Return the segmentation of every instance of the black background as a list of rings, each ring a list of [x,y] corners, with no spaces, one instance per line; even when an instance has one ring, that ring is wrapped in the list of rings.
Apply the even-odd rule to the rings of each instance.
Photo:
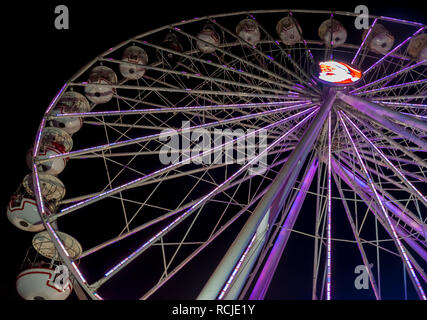
[[[2,152],[1,197],[0,205],[3,213],[0,217],[1,273],[3,277],[0,283],[1,300],[20,300],[15,289],[15,279],[26,250],[30,244],[32,235],[19,230],[12,226],[6,218],[6,206],[11,196],[21,182],[24,175],[29,172],[25,162],[25,155],[33,140],[44,111],[61,86],[80,68],[96,56],[116,44],[135,35],[166,24],[203,15],[252,9],[304,8],[351,11],[359,4],[367,5],[371,13],[427,23],[425,8],[421,8],[421,1],[370,1],[366,3],[355,1],[317,1],[313,2],[289,1],[258,1],[254,2],[240,1],[134,1],[39,1],[30,3],[17,1],[2,6],[2,54],[1,75],[3,82],[1,93]],[[54,8],[61,3],[68,6],[70,17],[70,30],[56,30],[54,26],[55,15]]]

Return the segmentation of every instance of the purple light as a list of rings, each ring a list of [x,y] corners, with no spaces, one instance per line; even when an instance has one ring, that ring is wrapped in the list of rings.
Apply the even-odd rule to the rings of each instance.
[[[301,99],[303,100],[283,101],[273,102],[251,103],[233,104],[197,106],[180,107],[162,108],[135,109],[129,110],[117,110],[92,112],[70,113],[59,113],[54,116],[57,117],[75,117],[94,116],[92,117],[111,115],[121,115],[141,113],[150,113],[158,111],[165,112],[188,111],[209,109],[236,108],[247,108],[261,106],[278,106],[291,104],[296,103],[306,103],[311,101],[307,99]],[[304,88],[303,86],[300,87]]]
[[[309,55],[312,60],[314,59],[313,55],[311,51],[308,47],[307,41],[304,39],[303,38],[303,42],[308,51]]]
[[[411,103],[395,102],[390,102],[379,100],[372,99],[372,101],[381,103],[382,104],[393,105],[402,106],[406,106],[420,108],[426,108],[427,106],[427,104],[415,104]]]
[[[94,296],[100,300],[104,300],[98,293],[94,292],[94,294],[93,292]]]
[[[398,84],[390,86],[377,88],[375,89],[355,93],[355,95],[365,94],[369,93],[382,91],[392,89],[408,86],[422,84],[427,82],[427,79],[420,79],[422,80],[417,80],[409,82],[403,83]]]
[[[65,83],[54,98],[49,105],[45,113],[45,115],[49,113],[50,113],[51,110],[55,105],[58,99],[62,94],[62,92],[66,89],[67,85],[67,83]]]
[[[380,18],[384,20],[385,20],[401,23],[413,24],[414,25],[423,26],[423,24],[421,23],[410,21],[405,20],[401,19],[394,18],[382,16]]]
[[[70,263],[72,264],[71,265],[77,273],[81,279],[83,283],[87,283],[86,279],[83,276],[81,272],[76,265],[74,261]]]
[[[33,167],[33,183],[35,186],[35,190],[37,201],[39,213],[41,216],[45,214],[45,210],[39,181],[38,170],[36,164],[34,164]],[[35,185],[34,183],[35,180]]]
[[[43,118],[40,124],[40,126],[37,133],[35,143],[33,150],[33,154],[32,155],[34,159],[36,157],[39,150],[39,147],[42,135],[42,131],[44,127],[46,122],[46,118]]]
[[[331,190],[332,192],[331,183],[331,150],[332,146],[331,131],[331,112],[329,112],[328,123],[328,195],[327,202],[328,200],[327,233],[327,300],[331,300],[331,243]]]
[[[297,196],[294,201],[279,234],[259,276],[257,281],[250,295],[249,300],[259,300],[263,299],[276,269],[289,238],[290,232],[292,229],[297,218],[307,193],[318,167],[318,160],[316,159],[312,164],[305,177]]]
[[[225,294],[232,281],[234,280],[235,276],[239,270],[243,261],[245,260],[246,256],[250,250],[256,238],[256,233],[255,233],[246,249],[239,260],[233,271],[225,285],[221,291],[220,295],[218,296],[218,300],[221,300]]]
[[[409,113],[400,112],[403,114],[411,116],[422,119],[427,119],[427,116],[415,114]]]

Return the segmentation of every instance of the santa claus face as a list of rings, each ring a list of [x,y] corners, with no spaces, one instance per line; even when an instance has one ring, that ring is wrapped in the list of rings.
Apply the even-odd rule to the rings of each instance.
[[[319,65],[320,71],[318,77],[319,79],[332,84],[351,84],[356,82],[360,79],[362,75],[361,71],[354,68],[345,63],[341,62],[331,61],[324,62],[320,62]]]

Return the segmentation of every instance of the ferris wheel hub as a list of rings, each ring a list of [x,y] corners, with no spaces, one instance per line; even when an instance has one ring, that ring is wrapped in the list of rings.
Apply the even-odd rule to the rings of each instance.
[[[315,80],[320,82],[328,87],[337,87],[346,88],[354,85],[359,82],[362,78],[363,74],[361,70],[357,69],[356,67],[344,62],[332,60],[327,61],[322,61],[317,63],[313,68],[312,73]]]

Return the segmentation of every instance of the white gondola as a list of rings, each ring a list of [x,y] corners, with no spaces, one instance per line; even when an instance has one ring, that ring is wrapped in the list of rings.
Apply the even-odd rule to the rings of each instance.
[[[239,23],[236,28],[236,34],[245,41],[249,43],[253,46],[257,46],[256,45],[260,40],[261,35],[260,32],[259,27],[256,21],[252,19],[244,19],[239,22]]]
[[[64,300],[69,296],[73,289],[71,274],[66,266],[62,265],[61,258],[56,249],[47,231],[43,231],[34,235],[32,242],[32,247],[28,251],[23,264],[23,271],[20,272],[16,280],[16,287],[19,294],[24,300]],[[62,246],[70,258],[74,260],[79,258],[82,252],[82,248],[79,242],[73,237],[63,232],[56,231],[57,235],[61,241]]]
[[[328,19],[323,22],[320,26],[318,30],[318,35],[324,42],[327,47],[331,47],[331,40],[334,47],[344,44],[347,38],[347,32],[343,25],[339,21],[335,19]]]
[[[79,93],[74,91],[69,91],[64,93],[53,110],[51,111],[50,115],[53,115],[67,113],[75,113],[88,112],[90,109],[90,105],[86,97]],[[49,121],[49,126],[57,127],[63,130],[69,134],[73,134],[81,129],[83,122],[81,117],[62,117],[60,118],[54,118]]]
[[[25,231],[36,232],[40,231],[44,229],[38,210],[37,203],[35,199],[32,174],[28,174],[24,179],[18,190],[14,194],[7,207],[7,216],[10,222],[20,229]],[[61,181],[57,178],[48,174],[40,173],[39,176],[41,192],[42,196],[45,201],[46,209],[50,212],[54,211],[58,201],[62,200],[65,195],[65,187]]]
[[[68,152],[72,149],[73,143],[71,136],[63,130],[55,127],[46,127],[43,131],[41,139],[40,144],[39,156],[52,156]],[[63,171],[66,165],[67,159],[65,158],[58,158],[43,162],[38,165],[39,171],[52,175],[57,175]],[[32,160],[33,151],[33,147],[27,153],[27,164],[31,170],[32,167],[33,159]]]
[[[54,244],[49,235],[47,231],[43,231],[38,233],[33,237],[32,244],[34,249],[41,255],[49,259],[53,259],[58,261],[62,259],[61,258],[56,249]],[[79,242],[73,237],[65,233],[60,231],[56,231],[57,235],[61,241],[62,245],[67,252],[70,258],[74,260],[78,258],[82,253],[82,248]]]
[[[135,45],[128,47],[124,50],[122,58],[123,63],[120,63],[119,69],[121,73],[125,78],[134,80],[139,79],[144,75],[146,70],[143,66],[147,65],[148,57],[145,51],[141,48]]]
[[[377,23],[374,26],[367,40],[367,43],[370,49],[371,50],[376,53],[385,55],[390,51],[393,46],[395,38],[383,25]],[[369,29],[366,29],[362,35],[362,39],[364,39]]]
[[[210,24],[206,24],[197,36],[198,40],[199,39],[203,41],[197,41],[196,44],[197,48],[203,53],[208,54],[208,53],[212,53],[216,50],[214,46],[219,46],[220,42],[219,36],[212,25]]]
[[[279,37],[284,44],[289,45],[293,45],[297,43],[302,40],[302,30],[297,20],[290,16],[288,16],[283,18],[277,23],[276,27],[276,31]]]
[[[419,62],[423,61],[427,59],[427,34],[420,34],[411,39],[411,40],[408,47],[408,54]],[[427,67],[427,62],[424,62],[423,65]]]
[[[116,90],[112,85],[117,84],[117,76],[115,72],[110,68],[105,66],[97,66],[90,71],[89,75],[88,84],[85,88],[85,94],[88,99],[93,102],[97,104],[101,104],[106,103],[111,100],[116,91]]]
[[[61,274],[56,271],[56,268],[40,268],[34,267],[32,268],[26,269],[19,273],[16,280],[16,288],[19,295],[26,300],[65,300],[70,294],[73,288],[71,280],[64,283],[57,281],[57,277]]]

